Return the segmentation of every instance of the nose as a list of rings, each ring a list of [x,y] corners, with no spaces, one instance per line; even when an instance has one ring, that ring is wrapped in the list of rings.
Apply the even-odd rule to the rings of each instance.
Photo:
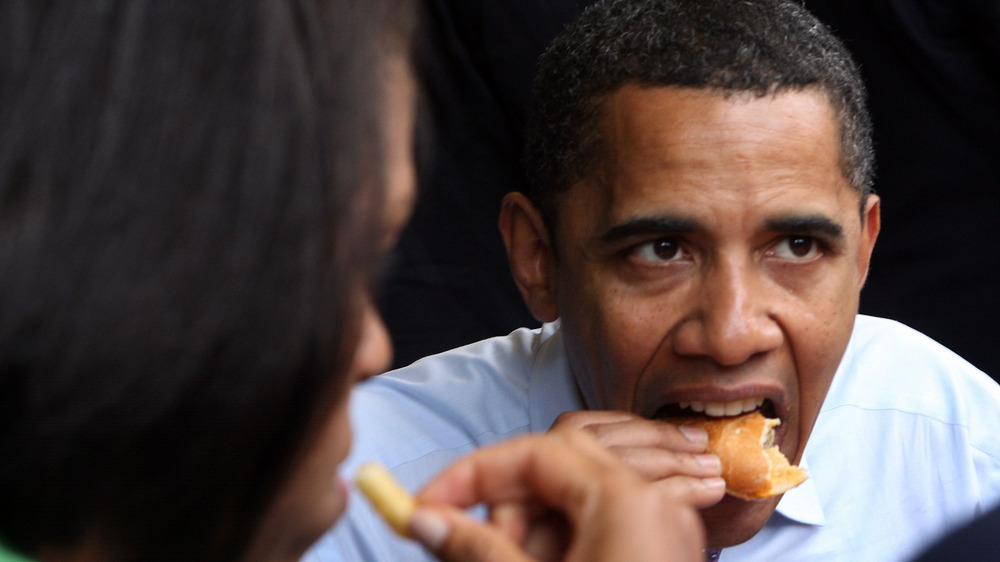
[[[735,262],[718,264],[705,272],[691,301],[692,311],[678,327],[674,335],[673,342],[675,352],[683,356],[706,357],[723,366],[735,366],[745,362],[753,357],[780,347],[783,340],[783,332],[770,308],[770,302],[766,282],[758,278],[752,264]]]
[[[353,372],[359,373],[359,379],[365,379],[385,371],[390,365],[392,357],[392,350],[391,339],[379,313],[370,299],[366,299],[362,316],[360,331],[360,335],[354,357],[352,368]]]

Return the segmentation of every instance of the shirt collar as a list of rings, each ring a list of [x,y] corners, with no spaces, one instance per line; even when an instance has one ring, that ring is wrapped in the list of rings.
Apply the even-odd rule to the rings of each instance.
[[[822,526],[826,524],[825,517],[812,476],[795,488],[784,493],[776,509],[777,514],[795,522],[808,525]],[[808,471],[808,463],[804,456],[799,466]]]
[[[575,379],[571,373],[564,347],[560,321],[556,321],[542,326],[535,344],[534,360],[531,369],[528,391],[530,430],[535,433],[548,431],[559,415],[565,412],[579,410],[584,407]]]

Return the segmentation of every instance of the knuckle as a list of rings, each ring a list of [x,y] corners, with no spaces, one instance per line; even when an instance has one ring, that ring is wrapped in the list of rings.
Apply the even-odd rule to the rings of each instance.
[[[578,411],[569,411],[559,414],[553,424],[553,428],[563,425],[567,425],[580,426],[584,425],[588,417],[586,412]]]
[[[505,560],[506,556],[499,544],[487,534],[471,532],[467,529],[455,532],[446,540],[439,554],[443,559],[451,561],[470,560],[478,560],[485,562]]]

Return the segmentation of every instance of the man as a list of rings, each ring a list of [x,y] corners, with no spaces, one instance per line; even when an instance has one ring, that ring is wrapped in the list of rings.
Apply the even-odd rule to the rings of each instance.
[[[599,3],[586,11],[551,47],[540,61],[527,153],[533,192],[507,196],[499,220],[515,279],[532,313],[546,324],[539,330],[524,330],[431,357],[372,382],[356,396],[353,409],[360,445],[346,466],[377,456],[413,489],[467,451],[511,436],[566,424],[585,427],[650,480],[718,474],[717,458],[705,454],[704,434],[669,423],[681,415],[722,416],[754,409],[781,420],[775,441],[787,458],[807,468],[812,478],[780,498],[749,502],[729,497],[702,510],[709,546],[727,560],[905,559],[938,534],[974,515],[1000,497],[1000,388],[984,374],[941,346],[896,322],[857,316],[859,296],[879,228],[880,199],[869,191],[872,172],[871,133],[858,72],[841,44],[797,3],[778,0],[638,0]],[[413,560],[421,552],[397,540],[357,501],[343,529],[323,539],[308,560]]]

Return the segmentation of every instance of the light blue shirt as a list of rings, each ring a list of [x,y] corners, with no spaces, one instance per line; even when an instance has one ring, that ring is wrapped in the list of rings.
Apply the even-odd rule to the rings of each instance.
[[[907,560],[933,539],[1000,500],[1000,387],[993,380],[926,336],[893,321],[860,316],[802,458],[811,476],[803,485],[786,493],[764,528],[749,542],[722,550],[721,561]],[[365,383],[352,396],[352,422],[356,431],[355,447],[342,469],[348,479],[357,465],[372,458],[382,461],[413,491],[451,462],[477,448],[527,432],[545,432],[560,413],[584,407],[567,362],[558,322],[533,330],[524,329],[433,356]],[[398,539],[359,495],[353,492],[346,517],[305,556],[305,562],[434,560],[415,544]]]

